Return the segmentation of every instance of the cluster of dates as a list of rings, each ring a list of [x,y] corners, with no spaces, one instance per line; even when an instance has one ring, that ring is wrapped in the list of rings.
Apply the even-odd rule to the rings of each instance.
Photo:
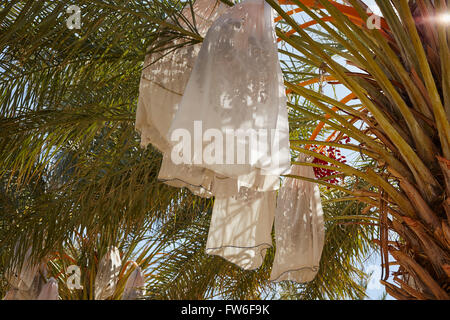
[[[317,179],[322,179],[332,184],[337,184],[340,178],[335,176],[341,173],[340,172],[329,168],[324,168],[314,167],[314,172]],[[331,146],[327,146],[321,149],[319,153],[342,163],[346,163],[347,161],[345,156],[341,154],[340,149]],[[324,160],[318,158],[314,158],[313,163],[321,165],[336,166]],[[345,135],[339,143],[343,142],[348,143],[350,142],[350,138]],[[315,150],[319,150],[318,146],[313,146]],[[327,177],[331,177],[328,180]]]

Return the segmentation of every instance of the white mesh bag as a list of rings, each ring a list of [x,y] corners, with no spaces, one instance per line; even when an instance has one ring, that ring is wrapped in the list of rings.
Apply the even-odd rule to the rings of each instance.
[[[212,215],[206,248],[206,253],[220,256],[246,270],[252,270],[258,268],[264,261],[266,250],[272,246],[271,230],[272,230],[276,199],[276,191],[262,192],[257,192],[253,190],[242,187],[239,194],[227,197],[220,197],[216,196]]]
[[[323,213],[318,184],[294,178],[286,178],[282,186],[279,191],[275,216],[275,231],[276,251],[270,279],[276,282],[285,280],[289,280],[301,283],[312,281],[318,272],[320,259],[324,243],[324,228]],[[309,178],[315,178],[313,168],[309,166],[293,165],[291,171],[291,175],[301,176]],[[299,162],[309,162],[312,160],[302,154],[298,158]]]
[[[287,171],[290,165],[289,142],[286,99],[274,31],[272,8],[262,0],[247,0],[230,8],[213,22],[204,40],[193,70],[167,136],[167,140],[171,142],[174,147],[178,146],[177,140],[180,132],[188,132],[191,139],[191,155],[185,155],[185,161],[211,170],[220,175],[237,179],[260,169],[263,175],[280,175]],[[204,156],[209,150],[215,157],[207,161]],[[203,138],[198,136],[200,131],[204,134]]]
[[[6,274],[6,278],[12,287],[19,290],[26,291],[30,289],[32,285],[36,275],[38,272],[40,265],[35,263],[31,263],[32,248],[30,247],[25,254],[24,261],[21,267],[22,268],[18,268],[18,264],[15,264],[13,268],[9,269]],[[16,244],[15,253],[18,248]]]
[[[146,290],[145,289],[145,276],[141,268],[137,266],[130,275],[126,282],[122,296],[121,300],[135,300],[142,299],[145,295]]]
[[[58,284],[56,280],[52,276],[43,286],[37,298],[37,300],[58,300],[59,297],[58,292]]]
[[[108,250],[104,256],[100,260],[98,264],[98,268],[97,273],[95,279],[95,300],[104,300],[111,296],[115,291],[118,279],[122,265],[122,262],[118,248],[111,246]]]

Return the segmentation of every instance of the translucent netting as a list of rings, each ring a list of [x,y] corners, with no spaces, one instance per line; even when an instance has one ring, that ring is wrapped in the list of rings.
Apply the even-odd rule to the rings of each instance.
[[[323,213],[318,185],[314,183],[295,178],[286,178],[282,186],[279,191],[275,216],[275,230],[276,252],[271,275],[271,280],[275,281],[290,280],[302,283],[313,280],[318,271],[320,259],[324,243],[324,228]],[[291,171],[291,175],[315,179],[313,168],[309,166],[293,165]],[[302,154],[298,158],[298,162],[310,162],[311,159]]]
[[[187,187],[194,193],[203,197],[210,197],[214,194],[216,189],[213,184],[216,179],[216,173],[203,167],[184,164],[176,164],[171,161],[171,148],[167,138],[167,133],[172,122],[182,96],[185,92],[186,85],[191,75],[191,71],[200,49],[200,45],[184,46],[174,51],[148,55],[145,60],[140,85],[140,93],[136,118],[136,128],[141,134],[141,145],[144,147],[151,143],[163,153],[163,159],[158,178],[170,185],[177,187]],[[226,10],[226,6],[214,0],[197,0],[194,5],[197,27],[200,34],[204,36],[214,20]],[[228,184],[235,194],[240,186],[245,186],[260,191],[277,189],[279,184],[277,176],[266,175],[261,177],[260,169],[256,169],[246,174],[241,176]],[[190,9],[185,9],[183,13],[191,23],[192,21]],[[221,179],[228,177],[224,175],[219,175]],[[181,40],[176,40],[174,45],[178,44]],[[287,133],[287,121],[284,128]]]
[[[262,263],[265,256],[266,250],[272,246],[272,241],[271,234],[275,209],[276,197],[276,191],[264,192],[257,192],[241,187],[240,194],[230,197],[216,197],[206,247],[206,253],[220,256],[237,265],[245,269],[250,270],[258,268]]]

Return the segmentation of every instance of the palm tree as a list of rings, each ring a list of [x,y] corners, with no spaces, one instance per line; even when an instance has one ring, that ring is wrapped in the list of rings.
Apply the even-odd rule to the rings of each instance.
[[[146,299],[204,299],[216,297],[240,299],[257,298],[332,299],[364,297],[364,289],[359,280],[367,276],[355,267],[372,249],[376,227],[373,222],[378,216],[374,209],[381,200],[386,214],[401,213],[405,199],[397,206],[395,200],[410,198],[398,195],[401,189],[392,178],[374,178],[367,163],[354,168],[331,162],[327,156],[303,149],[333,164],[346,175],[345,183],[352,186],[351,197],[346,196],[350,189],[327,182],[330,177],[322,178],[327,233],[320,271],[315,280],[308,284],[276,286],[268,281],[274,253],[270,249],[262,267],[256,271],[244,271],[219,258],[205,255],[204,251],[211,212],[212,200],[198,198],[186,190],[175,189],[156,181],[162,156],[153,148],[141,149],[134,124],[141,68],[149,47],[156,51],[171,45],[172,40],[183,39],[186,46],[202,41],[194,25],[186,24],[181,9],[194,1],[159,0],[155,1],[79,0],[81,29],[68,29],[67,1],[13,1],[2,3],[0,14],[0,189],[0,276],[15,263],[22,264],[27,250],[31,247],[34,262],[46,261],[50,273],[60,281],[60,297],[66,299],[91,299],[99,260],[112,245],[118,247],[122,255],[121,275],[128,274],[131,270],[125,262],[131,259],[141,266],[146,274]],[[327,121],[317,110],[337,116],[328,106],[333,99],[294,84],[315,77],[319,67],[335,75],[310,55],[300,56],[288,51],[288,47],[305,50],[305,41],[293,35],[289,37],[278,31],[288,46],[282,48],[283,68],[291,94],[290,120],[295,153],[301,143],[307,140],[319,119],[353,138],[361,137],[348,129],[349,115]],[[402,174],[410,169],[393,150],[383,148],[384,139],[365,139],[366,146],[327,144],[358,150],[378,161],[377,151]],[[329,35],[316,30],[318,52],[323,55],[351,57],[347,47]],[[65,271],[69,263],[81,264],[84,291],[74,292],[64,289]],[[360,120],[372,119],[371,113],[336,104]],[[365,88],[376,89],[372,81],[355,76],[353,82]],[[298,25],[273,3],[287,22],[279,21],[281,27]],[[8,284],[0,277],[0,295],[5,294]],[[390,185],[379,200],[381,180]],[[120,298],[122,285],[109,299]],[[309,100],[300,99],[299,89]],[[382,138],[382,129],[376,127]],[[326,126],[322,132],[331,131]]]
[[[356,177],[359,182],[350,184],[344,182],[334,187],[377,210],[380,233],[379,242],[384,273],[382,281],[388,293],[398,299],[449,299],[450,260],[449,193],[450,126],[448,120],[450,108],[450,77],[448,71],[450,62],[448,1],[442,0],[429,1],[417,0],[375,0],[384,17],[373,16],[364,0],[348,0],[344,4],[329,0],[293,0],[288,2],[296,7],[291,11],[285,11],[275,0],[267,0],[281,17],[284,27],[277,30],[278,35],[290,49],[284,52],[295,61],[315,67],[321,80],[341,84],[350,94],[342,99],[309,88],[288,79],[286,85],[291,93],[310,101],[317,108],[312,112],[293,102],[290,106],[337,131],[334,139],[313,142],[300,139],[293,141],[295,149],[318,158],[322,162],[311,165],[340,172],[346,177]],[[310,150],[309,144],[339,147],[356,151],[375,162],[373,166],[356,168],[335,160],[323,149]],[[300,12],[311,21],[300,25],[295,15]],[[399,265],[391,282],[387,281],[390,274],[389,265]],[[352,142],[340,145],[343,136],[350,137]],[[323,44],[322,36],[335,45]],[[356,99],[360,102],[352,105],[348,102]],[[313,24],[319,28],[310,29]]]

